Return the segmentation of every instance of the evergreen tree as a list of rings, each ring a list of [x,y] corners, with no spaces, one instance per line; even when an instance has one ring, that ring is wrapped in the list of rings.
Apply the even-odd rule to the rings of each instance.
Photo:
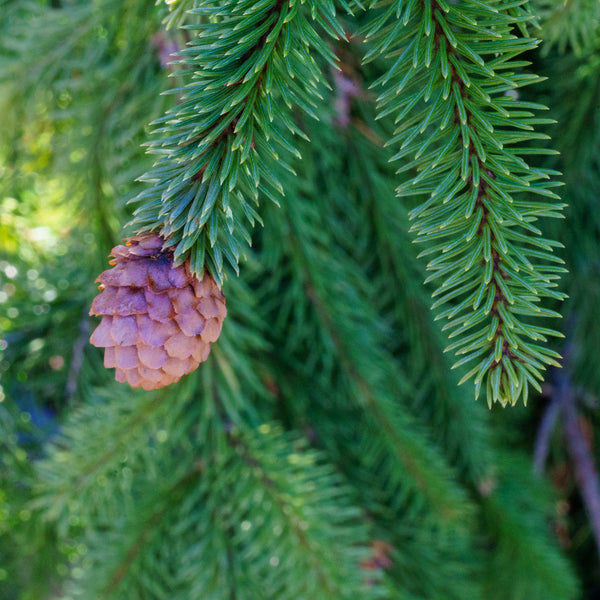
[[[372,0],[174,0],[152,6],[141,0],[0,0],[0,441],[0,586],[2,598],[169,599],[572,599],[599,585],[600,501],[590,440],[598,426],[597,266],[599,231],[593,203],[600,190],[599,136],[600,4],[595,0]],[[87,342],[97,322],[87,315],[109,252],[125,235],[159,233],[176,263],[217,281],[228,301],[222,333],[199,369],[158,391],[133,390],[103,367],[102,353]],[[553,479],[542,476],[547,461]]]

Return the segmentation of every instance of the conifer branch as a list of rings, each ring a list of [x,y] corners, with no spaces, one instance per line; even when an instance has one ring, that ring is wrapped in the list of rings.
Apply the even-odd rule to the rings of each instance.
[[[554,539],[551,552],[541,549],[539,539],[551,540],[555,536],[548,526],[551,510],[544,514],[539,509],[540,502],[554,498],[544,480],[531,476],[531,464],[529,460],[514,459],[510,475],[504,467],[510,463],[511,455],[498,453],[496,465],[496,484],[494,490],[481,499],[482,516],[490,527],[488,551],[490,551],[488,566],[484,568],[485,574],[482,579],[481,598],[502,600],[508,597],[543,598],[554,595],[559,596],[565,593],[573,583],[573,576],[564,573],[559,574],[560,556]],[[551,592],[541,590],[538,584],[523,583],[523,574],[531,572],[533,564],[539,573],[540,580],[557,591]]]
[[[319,556],[319,549],[314,542],[308,538],[301,525],[301,517],[290,518],[294,511],[285,494],[279,487],[276,481],[270,477],[262,463],[253,454],[251,449],[239,434],[233,431],[227,434],[227,440],[231,447],[246,465],[255,471],[260,478],[263,488],[267,491],[277,510],[289,524],[289,529],[309,563],[311,572],[315,573],[320,588],[333,598],[335,594],[335,588],[329,574],[323,569],[323,562]]]
[[[131,409],[131,398],[126,398],[122,404],[112,406],[110,411],[120,418],[116,425],[111,419],[101,423],[105,430],[97,430],[98,435],[93,439],[80,440],[80,425],[93,418],[97,408],[92,406],[82,411],[64,431],[59,444],[49,448],[49,460],[38,463],[37,469],[39,480],[41,484],[38,496],[31,502],[31,507],[43,509],[48,520],[56,518],[70,502],[76,499],[85,501],[89,493],[93,495],[96,482],[116,467],[125,444],[131,449],[136,445],[143,446],[147,445],[147,428],[164,419],[167,412],[174,417],[174,411],[167,409],[160,395],[147,402],[141,395],[137,397],[138,403]],[[64,446],[72,446],[72,452],[68,453],[64,452]]]
[[[373,222],[373,240],[381,256],[382,269],[386,274],[386,285],[393,281],[394,292],[388,297],[389,307],[404,338],[401,348],[406,350],[409,361],[404,367],[414,375],[424,411],[429,415],[439,440],[449,441],[461,436],[460,455],[452,457],[467,470],[469,481],[477,482],[484,478],[489,467],[490,457],[485,445],[477,406],[461,401],[461,390],[447,383],[449,363],[443,355],[443,335],[435,325],[428,309],[429,301],[427,294],[420,283],[421,273],[415,257],[411,260],[409,236],[407,230],[408,216],[405,207],[395,202],[385,201],[393,195],[389,173],[391,169],[380,152],[373,152],[373,156],[369,159],[381,167],[370,169],[368,175],[371,188],[368,194],[373,200],[366,208]],[[430,402],[432,397],[436,399],[435,403]],[[459,449],[453,442],[450,446]],[[408,322],[405,315],[410,315]]]
[[[374,322],[369,317],[368,299],[362,299],[354,290],[352,294],[353,301],[331,295],[333,277],[338,281],[338,286],[350,287],[351,276],[333,256],[319,252],[319,240],[311,238],[309,231],[319,231],[324,226],[326,215],[316,217],[323,222],[309,226],[310,209],[290,185],[289,195],[293,200],[287,210],[278,212],[277,216],[281,221],[280,229],[286,231],[287,243],[292,246],[295,265],[301,271],[295,275],[304,285],[304,293],[316,315],[320,330],[330,341],[327,346],[334,347],[337,358],[347,376],[347,393],[354,398],[364,415],[360,428],[365,430],[358,438],[359,454],[374,464],[381,465],[389,462],[388,485],[393,485],[397,496],[418,498],[431,507],[447,522],[455,522],[471,514],[471,507],[463,491],[455,485],[452,467],[436,452],[420,442],[415,433],[421,427],[400,404],[396,403],[397,387],[402,387],[400,370],[374,338],[367,344],[386,376],[381,376],[366,365],[356,341],[376,332]],[[375,444],[370,443],[372,430],[379,432],[379,439]]]
[[[530,166],[521,156],[552,153],[529,143],[547,137],[534,131],[534,127],[552,121],[535,117],[533,111],[545,107],[514,98],[514,89],[537,82],[538,76],[518,72],[526,63],[514,58],[538,45],[534,39],[513,35],[516,26],[526,33],[525,26],[530,19],[524,8],[525,0],[516,3],[496,0],[487,4],[470,0],[454,5],[441,0],[383,1],[372,4],[383,11],[365,32],[373,46],[365,60],[384,52],[395,63],[376,83],[385,89],[379,98],[380,116],[395,115],[397,128],[388,143],[401,146],[394,158],[406,160],[399,171],[418,171],[398,188],[398,197],[429,195],[427,200],[411,212],[418,241],[431,244],[420,256],[434,256],[427,266],[432,273],[426,282],[438,281],[433,308],[446,307],[436,317],[449,319],[446,327],[457,340],[447,347],[459,356],[455,368],[475,362],[460,383],[474,378],[476,397],[484,386],[489,403],[515,404],[521,396],[526,403],[529,384],[537,388],[546,364],[557,365],[558,353],[537,343],[560,333],[528,322],[522,318],[559,316],[556,312],[537,306],[542,298],[559,299],[565,297],[554,289],[563,263],[551,251],[561,244],[541,238],[541,231],[533,224],[541,217],[559,217],[562,206],[553,190],[555,171]],[[517,193],[539,194],[544,201],[515,199]]]
[[[142,528],[134,539],[132,544],[128,549],[125,555],[115,568],[109,580],[100,593],[100,598],[107,599],[113,597],[113,593],[127,574],[132,565],[148,541],[148,539],[159,527],[162,520],[189,483],[196,478],[201,471],[203,466],[201,461],[197,461],[189,470],[174,483],[170,489],[166,491],[162,498],[164,502],[145,519]]]
[[[207,268],[218,283],[222,283],[224,259],[237,271],[240,254],[251,239],[246,226],[262,220],[256,210],[260,195],[277,202],[284,189],[269,167],[275,162],[287,166],[278,152],[298,153],[290,141],[290,135],[305,136],[292,119],[291,110],[295,105],[317,119],[316,102],[320,97],[319,88],[322,77],[312,54],[318,54],[334,65],[334,55],[314,29],[315,22],[332,37],[344,36],[337,22],[332,1],[271,0],[263,2],[228,0],[222,3],[209,0],[189,12],[200,17],[201,24],[184,26],[200,32],[187,49],[179,52],[180,75],[190,81],[186,86],[167,92],[181,95],[180,104],[155,122],[155,132],[163,137],[150,143],[150,151],[160,157],[152,170],[140,179],[153,184],[135,199],[142,204],[136,211],[132,224],[140,231],[158,231],[167,239],[166,246],[173,247],[176,262],[190,257],[192,271],[199,275]],[[284,103],[288,110],[280,111]]]
[[[533,0],[532,2],[535,12],[539,17],[542,33],[541,37],[545,40],[543,54],[548,54],[553,46],[557,46],[560,53],[564,53],[569,46],[575,56],[581,56],[593,48],[597,35],[598,24],[600,23],[600,3],[595,0],[570,0],[562,2],[554,0]]]
[[[263,423],[257,430],[250,429],[242,430],[221,420],[222,429],[215,437],[215,444],[226,444],[211,459],[208,468],[216,480],[211,483],[211,489],[222,489],[222,504],[214,497],[214,510],[219,512],[224,505],[228,513],[219,519],[223,527],[230,525],[234,534],[228,537],[241,574],[240,583],[257,582],[261,587],[276,567],[288,573],[312,574],[311,578],[291,576],[285,587],[285,597],[354,598],[358,591],[363,591],[366,598],[375,597],[377,590],[363,588],[360,573],[354,568],[368,552],[360,535],[366,535],[359,513],[348,501],[348,489],[339,475],[299,438],[283,434],[276,424]],[[261,539],[263,550],[259,555],[250,555],[240,565],[239,554]],[[327,526],[322,528],[318,519],[325,519]],[[212,398],[219,404],[220,398]]]

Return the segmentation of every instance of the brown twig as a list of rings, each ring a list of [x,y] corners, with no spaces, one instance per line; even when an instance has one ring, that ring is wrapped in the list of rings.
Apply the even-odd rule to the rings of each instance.
[[[568,450],[574,466],[576,481],[589,518],[590,524],[598,553],[600,558],[600,483],[592,454],[586,440],[579,418],[577,407],[577,398],[568,373],[556,371],[553,398],[558,404],[562,418],[561,421]]]
[[[541,430],[547,427],[551,429],[551,425],[544,422],[554,420],[560,415],[559,422],[563,431],[567,448],[574,468],[576,482],[587,513],[599,557],[600,557],[600,482],[592,453],[588,444],[579,418],[578,403],[580,394],[573,384],[569,371],[570,358],[572,354],[572,344],[566,343],[564,350],[564,365],[562,369],[555,369],[553,377],[550,400],[550,404],[540,426],[538,434],[539,446],[536,442],[536,455],[534,459],[534,471],[540,465],[541,469],[548,449],[544,449],[545,437],[549,437],[551,431],[547,433]],[[554,416],[547,414],[551,411],[555,412]]]
[[[555,397],[551,397],[547,405],[539,426],[537,433],[534,450],[533,466],[533,470],[536,475],[542,475],[549,450],[551,436],[554,430],[560,407]]]

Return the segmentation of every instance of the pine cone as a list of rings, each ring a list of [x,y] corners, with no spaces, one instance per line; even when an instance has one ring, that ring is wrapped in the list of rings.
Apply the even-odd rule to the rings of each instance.
[[[201,281],[191,274],[188,263],[175,267],[170,249],[163,250],[163,240],[157,234],[135,236],[125,239],[126,245],[118,245],[111,251],[113,268],[103,272],[97,279],[102,291],[93,301],[90,314],[103,317],[89,340],[95,346],[105,348],[104,365],[108,368],[116,368],[115,380],[148,390],[157,389],[178,381],[181,376],[195,370],[207,357],[210,351],[209,343],[217,340],[226,314],[225,299],[213,278],[206,273]]]

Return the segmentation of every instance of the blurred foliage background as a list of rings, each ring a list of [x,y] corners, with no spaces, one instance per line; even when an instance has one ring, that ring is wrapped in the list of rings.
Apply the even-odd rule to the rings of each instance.
[[[566,220],[547,225],[566,248],[560,252],[570,270],[561,283],[570,298],[561,305],[564,369],[549,373],[543,391],[526,406],[490,412],[457,382],[443,351],[444,341],[429,312],[429,293],[408,230],[407,207],[393,196],[398,179],[381,141],[389,137],[390,123],[375,120],[374,95],[367,89],[377,64],[361,69],[362,46],[356,41],[335,48],[355,91],[345,95],[330,68],[322,66],[330,84],[320,125],[297,117],[312,143],[303,143],[281,207],[261,205],[264,227],[254,232],[253,247],[237,278],[230,274],[224,286],[231,315],[207,365],[172,388],[151,395],[123,388],[102,365],[102,354],[87,343],[93,324],[87,313],[110,248],[120,240],[132,209],[127,203],[142,187],[135,180],[152,165],[142,146],[148,139],[148,125],[174,101],[160,92],[184,83],[169,55],[188,41],[189,31],[175,27],[200,0],[176,0],[154,6],[143,0],[0,0],[0,575],[0,597],[7,600],[66,598],[335,598],[364,597],[464,599],[600,598],[600,494],[598,490],[600,362],[600,211],[600,4],[597,0],[531,1],[539,20],[540,51],[526,57],[547,81],[527,94],[548,106],[558,125],[547,128],[560,155],[542,159],[563,173]],[[343,26],[352,33],[360,28],[363,12],[352,18],[340,11]],[[312,592],[305,579],[317,578]]]

